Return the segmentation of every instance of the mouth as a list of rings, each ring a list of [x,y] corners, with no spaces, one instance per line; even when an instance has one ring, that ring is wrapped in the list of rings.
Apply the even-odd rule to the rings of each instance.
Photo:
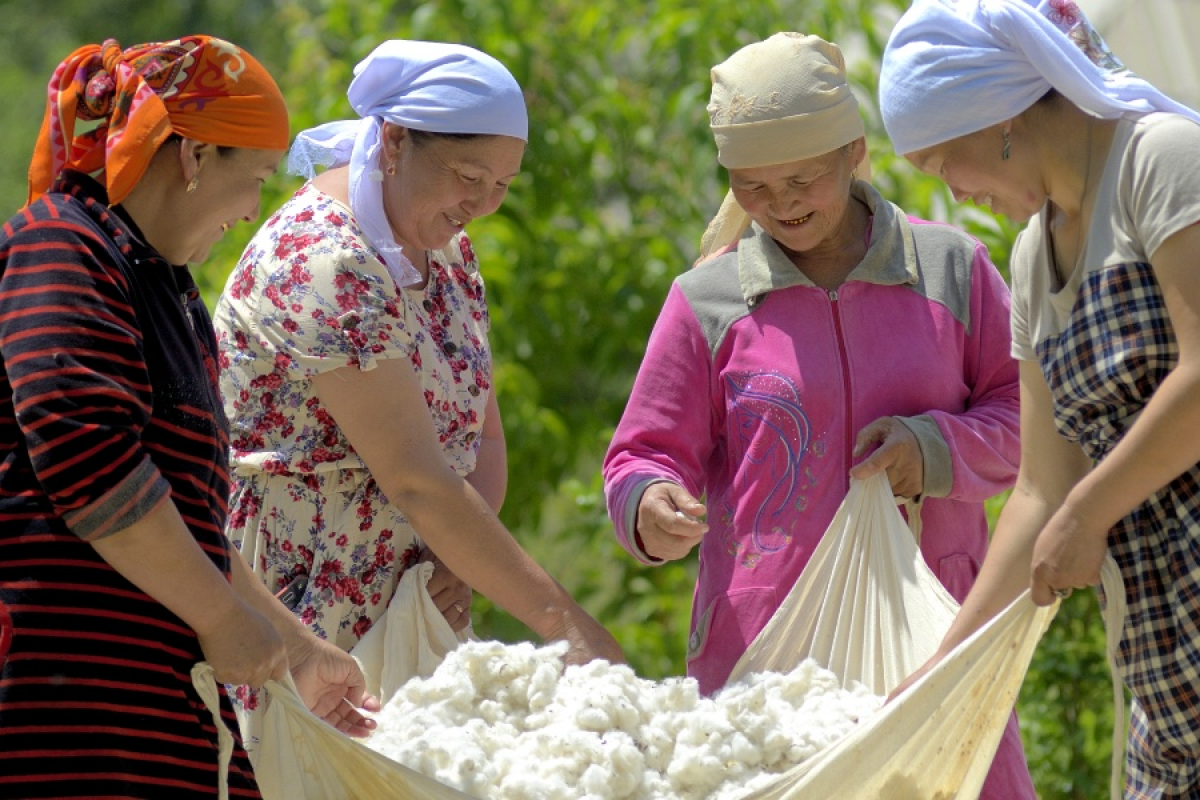
[[[779,220],[779,222],[785,226],[792,227],[798,226],[808,221],[812,217],[813,211],[801,217],[790,220]]]
[[[460,220],[448,214],[443,215],[457,228],[461,228],[465,227],[466,221]]]
[[[229,223],[221,223],[221,230],[222,234],[226,233],[227,231],[231,229],[232,225]]]

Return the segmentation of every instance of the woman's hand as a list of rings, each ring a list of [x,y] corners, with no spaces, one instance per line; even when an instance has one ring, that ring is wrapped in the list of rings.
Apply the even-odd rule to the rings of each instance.
[[[568,642],[568,650],[563,659],[567,665],[582,664],[599,659],[615,664],[625,664],[626,659],[620,646],[612,635],[592,617],[578,605],[563,613],[561,625],[544,637],[547,642],[551,641],[564,640]]]
[[[666,561],[682,559],[697,545],[708,530],[708,526],[704,519],[706,507],[679,485],[668,482],[660,482],[649,485],[639,502],[636,525],[636,533],[643,552],[654,558]]]
[[[376,712],[380,710],[378,699],[366,694],[366,681],[356,661],[347,652],[315,635],[310,635],[293,643],[289,656],[293,680],[302,699],[312,712],[329,724],[353,737],[366,737],[376,728],[376,722],[359,711]]]
[[[1032,564],[1031,599],[1039,606],[1049,605],[1073,589],[1094,586],[1101,582],[1101,569],[1108,551],[1107,534],[1110,526],[1105,523],[1090,523],[1085,515],[1077,513],[1071,504],[1065,503],[1054,514],[1038,536],[1034,546]]]
[[[461,580],[430,550],[425,548],[418,562],[433,562],[434,569],[426,587],[436,607],[456,633],[465,629],[471,623],[471,607],[473,596],[472,588]]]
[[[853,456],[857,458],[862,455],[874,444],[878,443],[878,447],[868,458],[851,468],[849,473],[852,478],[863,480],[885,469],[895,497],[915,498],[923,493],[923,457],[918,440],[909,428],[894,417],[883,417],[872,422],[860,430],[856,438]]]

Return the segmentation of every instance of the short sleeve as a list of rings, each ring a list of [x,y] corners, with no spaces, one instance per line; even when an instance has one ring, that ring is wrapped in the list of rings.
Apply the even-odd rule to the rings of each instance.
[[[1200,221],[1200,145],[1200,124],[1181,115],[1169,114],[1153,114],[1141,120],[1133,141],[1128,182],[1121,189],[1127,189],[1135,237],[1143,244],[1146,258],[1151,258],[1165,240],[1182,229]]]
[[[1012,279],[1010,320],[1011,334],[1011,355],[1018,360],[1032,360],[1036,358],[1030,323],[1030,307],[1032,287],[1028,278],[1031,268],[1028,262],[1030,257],[1030,243],[1027,228],[1016,239],[1010,260]]]
[[[307,186],[264,225],[248,246],[228,282],[218,317],[228,313],[234,330],[257,339],[250,347],[237,349],[273,353],[275,371],[282,368],[294,378],[304,380],[324,372],[348,366],[372,370],[380,360],[412,356],[414,345],[402,294],[375,250],[366,242],[344,206]]]

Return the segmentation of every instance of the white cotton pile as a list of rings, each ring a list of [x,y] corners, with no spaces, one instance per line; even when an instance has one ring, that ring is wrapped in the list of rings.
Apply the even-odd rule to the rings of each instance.
[[[878,711],[884,700],[860,686],[844,690],[834,674],[807,660],[789,674],[753,674],[710,697],[701,697],[695,679],[675,678],[657,682],[637,677],[630,667],[599,662],[563,668],[564,643],[543,646],[470,641],[450,653],[431,677],[407,682],[376,717],[378,729],[366,742],[373,750],[474,797],[502,800],[546,799],[731,800],[765,784],[848,733],[857,721]]]

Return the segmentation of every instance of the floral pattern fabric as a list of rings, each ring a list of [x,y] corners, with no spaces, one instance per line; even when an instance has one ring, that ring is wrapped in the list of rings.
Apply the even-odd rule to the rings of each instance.
[[[313,389],[312,377],[343,366],[368,371],[387,358],[407,358],[416,370],[448,464],[461,476],[473,472],[491,381],[491,360],[487,337],[489,323],[482,280],[468,237],[461,233],[446,249],[430,253],[429,281],[423,289],[398,288],[345,205],[308,184],[271,217],[252,240],[231,275],[214,313],[220,350],[221,388],[231,427],[232,488],[227,532],[268,588],[279,594],[296,576],[307,575],[309,581],[294,611],[319,635],[349,651],[384,612],[402,573],[417,561],[422,543],[399,509],[391,505]],[[252,710],[254,696],[242,689],[238,698]]]

